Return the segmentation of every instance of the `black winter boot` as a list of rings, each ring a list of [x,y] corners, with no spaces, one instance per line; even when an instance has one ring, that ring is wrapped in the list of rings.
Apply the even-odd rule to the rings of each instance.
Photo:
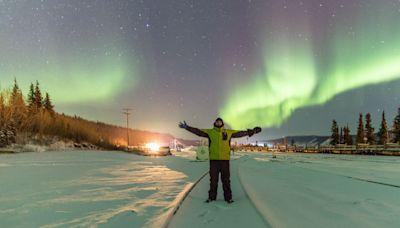
[[[208,199],[204,202],[207,203],[209,203],[216,200],[211,199]]]

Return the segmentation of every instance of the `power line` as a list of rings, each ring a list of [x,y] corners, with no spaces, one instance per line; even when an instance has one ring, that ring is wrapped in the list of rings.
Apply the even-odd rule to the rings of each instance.
[[[133,109],[128,108],[124,108],[123,111],[124,111],[123,114],[126,115],[126,119],[127,127],[126,125],[127,133],[127,147],[129,147],[129,143],[130,145],[129,140],[129,116],[132,114],[129,112]]]

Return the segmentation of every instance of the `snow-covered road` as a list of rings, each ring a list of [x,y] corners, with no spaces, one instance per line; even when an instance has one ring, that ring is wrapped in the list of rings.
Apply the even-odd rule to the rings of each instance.
[[[214,227],[250,227],[255,228],[268,226],[262,216],[252,204],[252,203],[246,194],[238,178],[238,167],[243,161],[243,157],[231,162],[231,181],[233,196],[235,202],[232,204],[228,204],[224,201],[222,187],[220,182],[218,187],[219,193],[218,191],[217,201],[209,203],[204,203],[208,196],[209,182],[209,176],[207,176],[200,181],[183,202],[180,208],[176,214],[172,219],[168,227],[189,227],[193,228]]]

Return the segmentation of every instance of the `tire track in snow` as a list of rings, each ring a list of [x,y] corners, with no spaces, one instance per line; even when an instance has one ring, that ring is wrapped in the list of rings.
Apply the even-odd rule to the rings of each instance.
[[[174,204],[175,206],[169,211],[165,222],[161,227],[163,228],[167,228],[169,225],[173,217],[177,212],[181,206],[183,202],[189,194],[194,188],[209,172],[210,171],[207,171],[195,182],[186,186],[184,190],[177,196],[176,201]]]
[[[330,172],[326,170],[322,170],[317,168],[306,167],[302,165],[298,165],[296,164],[303,163],[313,163],[300,160],[298,161],[290,161],[293,165],[299,168],[302,168],[315,171],[327,173],[333,175],[344,177],[356,180],[370,183],[377,184],[390,187],[399,188],[400,188],[400,185],[393,184],[377,181],[372,180],[363,178],[345,175],[339,174],[334,172]],[[275,160],[276,161],[282,162],[286,162],[287,161]]]
[[[382,182],[375,181],[366,179],[360,178],[349,176],[341,175],[337,175],[340,176],[346,177],[348,178],[357,180],[361,181],[366,182],[377,184],[387,186],[398,188],[400,188],[400,186],[398,185],[390,184]]]
[[[352,179],[365,182],[382,185],[385,186],[397,188],[400,188],[400,186],[399,185],[382,182],[378,181],[370,180],[368,179],[351,176],[339,174],[338,173],[330,172],[325,170],[321,170],[317,168],[304,167],[304,166],[294,164],[294,166],[301,168],[302,168],[315,171],[327,173],[333,175],[344,177],[351,179]]]

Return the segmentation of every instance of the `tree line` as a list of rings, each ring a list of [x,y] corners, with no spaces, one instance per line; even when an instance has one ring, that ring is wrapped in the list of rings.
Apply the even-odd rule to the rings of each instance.
[[[26,97],[26,99],[15,78],[12,89],[4,89],[0,91],[0,146],[6,146],[10,144],[15,143],[20,139],[19,141],[24,141],[17,135],[23,135],[20,133],[29,134],[28,138],[42,138],[46,135],[57,136],[63,139],[70,139],[76,142],[84,141],[107,148],[113,145],[108,137],[102,132],[97,132],[98,126],[94,127],[91,123],[76,116],[69,116],[55,112],[51,98],[48,92],[42,93],[39,82],[31,83]]]
[[[400,143],[400,107],[396,116],[393,121],[393,126],[391,130],[389,130],[385,116],[385,111],[382,112],[380,128],[376,134],[374,128],[372,125],[372,118],[370,113],[365,114],[365,126],[364,123],[363,113],[359,113],[357,132],[355,136],[355,143],[358,144],[381,145],[384,145],[388,143]],[[333,119],[331,129],[330,145],[334,145],[341,144],[352,145],[354,144],[353,140],[353,136],[350,134],[350,130],[348,126],[342,127],[339,128],[337,121]]]
[[[48,92],[43,93],[41,89],[38,81],[30,84],[29,90],[25,97],[15,78],[14,85],[10,88],[0,90],[0,148],[15,143],[26,144],[29,140],[34,138],[40,144],[46,144],[46,136],[50,136],[50,138],[68,139],[78,143],[83,142],[87,142],[105,149],[117,149],[126,146],[126,128],[97,121],[90,121],[82,118],[76,115],[72,116],[56,112],[52,101],[51,96]],[[150,141],[169,142],[175,138],[171,135],[129,129],[130,145],[141,145]]]

